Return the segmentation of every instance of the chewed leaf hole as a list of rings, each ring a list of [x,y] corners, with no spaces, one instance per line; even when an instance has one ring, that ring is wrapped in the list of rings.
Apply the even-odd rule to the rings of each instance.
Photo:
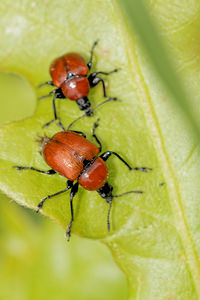
[[[25,118],[32,115],[34,113],[36,106],[36,96],[33,89],[29,83],[26,79],[18,75],[11,73],[0,72],[0,84],[1,88],[0,99],[0,125],[4,124],[4,123],[13,121]]]

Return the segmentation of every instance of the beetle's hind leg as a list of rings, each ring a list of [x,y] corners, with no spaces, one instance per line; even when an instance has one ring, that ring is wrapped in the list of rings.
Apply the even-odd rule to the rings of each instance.
[[[38,207],[37,212],[39,212],[40,208],[41,210],[43,206],[45,201],[48,199],[49,199],[63,193],[67,191],[73,187],[73,181],[68,180],[67,183],[67,188],[65,188],[65,189],[51,195],[49,195],[42,199],[38,205],[36,206]]]
[[[73,203],[73,199],[77,192],[78,192],[78,188],[79,184],[77,181],[72,187],[71,189],[70,196],[70,201],[71,215],[71,219],[68,225],[68,228],[66,232],[66,237],[68,237],[68,242],[70,239],[71,235],[71,231],[72,223],[74,219],[74,214]]]

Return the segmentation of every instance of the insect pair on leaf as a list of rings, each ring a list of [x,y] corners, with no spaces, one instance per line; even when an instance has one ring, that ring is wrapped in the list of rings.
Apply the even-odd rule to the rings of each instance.
[[[110,214],[113,198],[120,197],[132,193],[142,194],[144,192],[139,190],[130,191],[117,195],[113,195],[113,187],[107,182],[108,174],[108,170],[106,162],[111,155],[117,157],[121,162],[127,166],[130,171],[134,170],[139,171],[146,172],[151,170],[151,168],[145,167],[132,167],[117,153],[113,151],[107,151],[102,153],[102,145],[95,132],[98,125],[98,121],[93,124],[92,135],[98,145],[98,147],[86,139],[86,135],[80,131],[70,130],[71,126],[82,116],[73,121],[68,127],[67,132],[57,115],[55,101],[58,98],[67,98],[77,103],[80,109],[84,111],[86,116],[91,116],[95,109],[112,100],[119,100],[115,97],[107,97],[104,80],[98,75],[108,75],[117,71],[117,68],[110,72],[93,72],[88,77],[88,73],[92,66],[93,52],[97,42],[95,42],[91,50],[90,62],[86,64],[82,56],[76,53],[69,53],[54,60],[50,67],[50,73],[52,80],[41,85],[49,84],[57,88],[52,90],[49,95],[41,97],[44,98],[53,95],[53,103],[54,119],[43,126],[49,126],[54,120],[59,120],[58,124],[63,130],[50,138],[46,136],[40,139],[40,143],[41,151],[44,159],[51,169],[46,171],[40,170],[31,166],[27,167],[23,166],[14,166],[18,171],[25,170],[30,170],[49,175],[53,175],[57,173],[67,178],[66,188],[42,199],[38,205],[38,211],[42,209],[45,201],[51,198],[70,190],[70,202],[71,218],[66,231],[69,241],[71,234],[71,229],[74,218],[73,199],[77,192],[80,184],[85,189],[89,191],[97,191],[100,196],[105,199],[109,206],[107,216],[107,228],[110,232]],[[102,84],[104,97],[108,98],[93,109],[91,109],[89,100],[87,96],[91,87],[93,87],[101,82]]]

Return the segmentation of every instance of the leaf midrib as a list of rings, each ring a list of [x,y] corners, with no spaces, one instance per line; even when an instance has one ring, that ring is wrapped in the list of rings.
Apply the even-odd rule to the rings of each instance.
[[[140,80],[137,81],[138,87],[140,91],[144,96],[140,98],[141,102],[140,103],[145,117],[146,123],[155,146],[155,150],[158,159],[160,163],[163,167],[163,173],[167,184],[170,202],[172,211],[174,215],[174,224],[177,230],[181,240],[185,253],[187,259],[187,263],[191,273],[195,286],[195,288],[199,298],[200,298],[200,266],[197,253],[195,247],[194,241],[189,231],[181,201],[181,197],[179,187],[176,176],[170,164],[170,160],[167,152],[157,116],[153,106],[147,84],[146,84],[139,64],[139,60],[136,53],[134,46],[134,39],[130,40],[129,36],[132,36],[129,29],[125,22],[120,22],[120,28],[121,36],[123,36],[127,51],[127,56],[129,61],[129,65],[132,66],[129,70],[133,70],[137,73]],[[116,7],[115,8],[116,12],[119,16],[118,20],[123,20],[124,18],[115,0],[114,0],[112,5]],[[133,79],[131,80],[135,81],[133,72],[130,71],[130,75]]]

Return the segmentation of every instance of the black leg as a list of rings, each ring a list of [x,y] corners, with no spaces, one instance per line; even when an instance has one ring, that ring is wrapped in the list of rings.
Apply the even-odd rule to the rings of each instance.
[[[95,133],[96,128],[99,126],[99,120],[101,119],[96,119],[98,120],[94,123],[92,131],[92,135],[95,139],[99,146],[99,152],[103,151],[102,150],[102,145],[100,141],[97,137]]]
[[[91,88],[96,86],[97,85],[101,82],[102,84],[103,89],[103,93],[104,97],[107,97],[105,85],[104,80],[99,77],[98,76],[93,78],[91,76],[94,74],[92,73],[88,78],[90,85]]]
[[[99,72],[94,72],[90,75],[93,75],[91,77],[95,78],[98,74],[106,75],[107,76],[113,73],[119,72],[118,71],[118,69],[114,69],[114,70],[108,72],[98,71]]]
[[[120,155],[115,152],[111,151],[106,151],[108,152],[105,152],[101,155],[99,156],[105,161],[113,154],[121,160],[129,169],[130,170],[136,170],[144,172],[150,171],[153,169],[146,167],[134,167],[132,168]]]
[[[37,208],[38,206],[38,209],[37,211],[38,213],[41,208],[42,210],[43,205],[46,200],[56,196],[67,191],[73,187],[73,181],[68,180],[67,183],[67,188],[54,194],[47,196],[41,200],[42,201],[38,204]]]
[[[98,43],[98,39],[97,41],[95,41],[91,49],[90,54],[90,60],[88,64],[87,64],[89,71],[91,69],[92,65],[93,55],[94,49]]]
[[[53,95],[54,94],[56,94],[57,90],[58,89],[55,89],[53,90],[48,94],[40,97],[37,99],[41,100],[45,99]]]
[[[86,136],[83,132],[74,130],[68,130],[68,131],[76,133],[82,135],[85,139],[86,137]]]
[[[90,84],[90,87],[94,87],[100,83],[101,82],[102,84],[104,97],[107,97],[106,91],[105,84],[103,79],[97,76],[99,74],[105,75],[109,75],[113,73],[118,71],[119,70],[115,69],[109,72],[104,72],[98,71],[100,72],[95,72],[91,73],[88,77],[88,80]]]
[[[45,127],[47,127],[52,123],[58,119],[57,116],[56,108],[55,103],[56,98],[57,100],[57,94],[55,94],[53,98],[52,105],[53,103],[53,107],[54,119],[48,122],[43,125],[43,129]]]
[[[57,100],[57,94],[55,94],[55,97],[54,95],[52,103],[53,105],[54,119],[55,120],[57,120],[57,113],[55,103],[56,98]]]
[[[66,130],[60,119],[58,119],[58,120],[57,126],[60,127],[63,131],[67,131]]]
[[[38,86],[38,88],[40,88],[46,85],[49,85],[54,86],[53,81],[48,81],[44,83],[43,83]]]
[[[68,242],[70,239],[71,235],[71,231],[72,223],[74,219],[73,201],[74,196],[75,196],[78,191],[78,188],[79,184],[77,181],[73,186],[70,193],[70,201],[71,215],[71,219],[68,225],[68,228],[66,232],[66,236],[68,237]]]
[[[39,98],[39,100],[41,100],[49,97],[53,95],[54,93],[56,96],[56,98],[63,99],[65,99],[66,98],[62,92],[62,89],[61,88],[57,88],[53,90],[47,95],[45,95]]]
[[[36,171],[40,173],[51,175],[56,174],[56,171],[52,169],[45,171],[40,170],[33,167],[29,167],[17,166],[13,166],[14,169],[15,167],[18,171],[23,170],[31,170]]]
[[[43,129],[45,127],[47,127],[52,123],[57,120],[58,120],[58,124],[57,125],[62,128],[62,130],[66,131],[65,130],[65,129],[62,123],[59,118],[58,118],[56,109],[55,100],[59,98],[59,99],[61,98],[62,100],[63,96],[65,98],[63,94],[61,92],[60,94],[60,89],[58,89],[53,98],[52,105],[53,103],[53,107],[54,119],[50,121],[43,125]]]

